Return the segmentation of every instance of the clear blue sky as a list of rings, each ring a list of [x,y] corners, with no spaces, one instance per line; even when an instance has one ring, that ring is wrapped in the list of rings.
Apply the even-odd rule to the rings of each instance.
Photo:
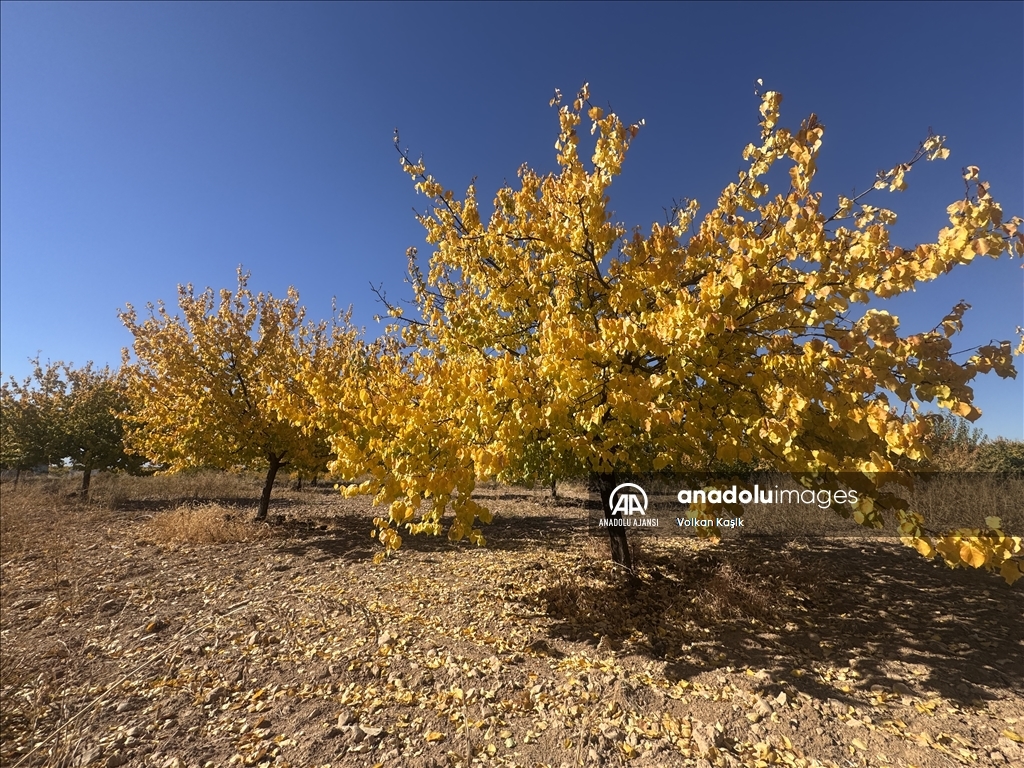
[[[629,120],[647,119],[611,195],[618,221],[648,227],[674,199],[697,198],[708,208],[740,167],[742,147],[757,136],[756,78],[784,94],[783,123],[795,126],[813,110],[827,127],[818,180],[827,196],[866,188],[876,170],[908,159],[930,127],[948,137],[951,160],[916,168],[902,197],[884,199],[902,215],[896,233],[904,245],[930,238],[946,223],[945,207],[962,195],[961,166],[977,164],[1009,215],[1024,215],[1024,6],[1020,3],[906,4],[406,4],[4,3],[0,9],[0,313],[3,374],[24,377],[30,356],[117,365],[130,336],[115,317],[117,308],[163,298],[173,305],[178,283],[231,288],[240,262],[252,272],[251,287],[280,294],[294,284],[313,318],[328,317],[332,295],[374,334],[372,282],[402,296],[406,247],[424,243],[411,209],[424,205],[399,167],[392,131],[448,186],[461,191],[475,175],[484,201],[525,162],[545,170],[553,167],[557,119],[547,102],[556,86],[569,95],[589,80],[594,101]],[[1024,273],[1019,262],[982,260],[891,304],[907,331],[930,329],[961,297],[973,304],[961,346],[1011,337],[1024,320]],[[1024,372],[1013,382],[982,376],[975,389],[989,435],[1024,438]]]

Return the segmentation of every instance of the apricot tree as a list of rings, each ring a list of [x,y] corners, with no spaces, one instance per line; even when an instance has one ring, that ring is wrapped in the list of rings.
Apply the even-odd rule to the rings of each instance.
[[[295,376],[299,358],[323,341],[323,329],[305,323],[305,313],[293,288],[283,300],[261,293],[254,296],[247,287],[248,275],[239,270],[237,290],[209,290],[197,295],[191,285],[179,286],[178,304],[183,317],[170,315],[163,303],[147,305],[150,316],[140,322],[131,304],[119,316],[134,337],[134,363],[125,349],[125,378],[133,407],[128,422],[127,442],[133,450],[175,472],[189,467],[244,468],[265,471],[265,481],[256,520],[265,520],[277,472],[285,466],[313,473],[324,470],[330,454],[323,434],[281,414],[306,408],[305,392]]]
[[[126,450],[124,439],[124,421],[131,409],[124,384],[119,375],[108,368],[94,369],[90,363],[82,368],[65,367],[66,388],[60,406],[61,453],[71,462],[71,466],[83,472],[82,491],[88,493],[92,470],[120,470],[134,473],[140,469],[144,461]]]
[[[409,263],[416,313],[390,303],[394,352],[380,367],[375,390],[361,390],[372,433],[359,456],[371,473],[361,489],[389,506],[388,516],[377,518],[378,536],[388,549],[401,545],[400,530],[438,532],[447,509],[455,513],[447,535],[483,541],[477,523],[490,515],[470,496],[477,480],[521,481],[550,474],[589,472],[604,496],[623,473],[708,470],[721,463],[754,461],[777,472],[824,472],[818,482],[835,484],[838,472],[851,474],[865,493],[852,514],[864,526],[895,524],[906,542],[930,558],[938,552],[950,564],[996,569],[1010,582],[1022,575],[1020,538],[1006,536],[993,518],[990,529],[934,531],[904,501],[880,487],[894,479],[910,483],[909,471],[927,454],[930,422],[917,414],[924,401],[969,419],[977,418],[970,381],[982,372],[1014,377],[1010,341],[991,342],[956,360],[950,339],[961,329],[967,304],[955,305],[930,331],[904,335],[897,317],[881,308],[858,312],[855,305],[895,296],[981,257],[1024,254],[1019,217],[1007,220],[974,166],[964,170],[965,195],[947,208],[949,223],[932,242],[903,248],[889,239],[896,212],[865,200],[870,193],[902,191],[915,163],[947,157],[942,137],[930,135],[908,161],[875,177],[866,191],[828,207],[813,185],[825,129],[813,114],[795,131],[779,125],[780,93],[763,94],[759,139],[742,150],[745,167],[702,218],[693,200],[676,207],[670,220],[643,233],[614,222],[608,193],[642,124],[628,125],[590,102],[586,86],[571,103],[558,106],[557,172],[541,174],[523,165],[516,184],[498,189],[489,217],[482,214],[475,185],[458,197],[401,149],[402,165],[431,204],[420,217],[432,252],[424,271],[410,249]],[[612,534],[612,559],[630,566],[622,529]],[[782,163],[789,168],[780,192],[770,193],[768,174]],[[582,155],[580,129],[586,120],[594,140],[588,164]]]
[[[2,385],[2,428],[0,432],[0,451],[3,465],[19,471],[37,466],[69,463],[71,467],[83,472],[81,491],[88,493],[93,470],[138,471],[142,462],[125,451],[123,439],[123,417],[129,405],[123,383],[118,375],[107,367],[95,368],[91,362],[80,368],[60,361],[43,363],[37,358],[32,360],[33,374],[20,383],[12,379]]]
[[[44,367],[37,358],[32,360],[33,374],[22,381],[11,378],[0,385],[0,465],[6,469],[14,469],[19,477],[22,471],[57,462],[62,458],[61,439],[57,416],[57,399],[62,389],[59,365],[48,364]]]

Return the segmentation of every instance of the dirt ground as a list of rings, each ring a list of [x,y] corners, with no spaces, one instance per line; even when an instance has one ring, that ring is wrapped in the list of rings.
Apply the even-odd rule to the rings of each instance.
[[[948,570],[892,541],[845,538],[795,541],[750,537],[715,546],[690,539],[634,536],[640,583],[632,586],[607,562],[607,543],[586,532],[583,495],[553,500],[540,490],[490,489],[480,496],[497,514],[485,549],[429,537],[408,537],[396,556],[374,566],[369,504],[321,489],[280,493],[271,508],[272,526],[239,524],[252,506],[251,495],[207,500],[193,514],[214,516],[228,542],[176,542],[168,520],[190,508],[173,499],[136,500],[95,490],[91,502],[4,484],[2,492],[2,709],[0,757],[4,766],[410,766],[835,766],[1024,766],[1024,591],[986,573]]]

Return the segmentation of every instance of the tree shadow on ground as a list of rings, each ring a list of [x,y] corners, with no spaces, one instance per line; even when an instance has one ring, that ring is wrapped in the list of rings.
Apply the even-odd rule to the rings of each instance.
[[[373,522],[365,517],[352,515],[321,516],[312,521],[304,519],[276,519],[271,515],[272,524],[286,537],[286,542],[276,546],[276,551],[298,557],[309,557],[318,562],[340,559],[354,561],[370,559],[381,547],[369,536]]]
[[[541,593],[553,622],[551,635],[587,642],[602,634],[619,645],[640,633],[645,641],[628,643],[630,652],[665,661],[668,676],[682,679],[725,666],[762,668],[812,697],[842,696],[813,670],[815,666],[846,669],[854,658],[856,687],[905,685],[919,695],[926,689],[966,704],[992,698],[994,688],[1024,692],[1024,595],[989,574],[950,569],[914,555],[899,544],[882,541],[822,540],[790,543],[781,539],[740,539],[715,550],[657,557],[641,566],[640,584],[560,584]]]
[[[811,696],[842,698],[838,681],[822,681],[815,668],[856,669],[848,684],[859,687],[906,685],[917,694],[930,690],[965,704],[992,698],[994,689],[1024,692],[1024,594],[990,574],[949,568],[926,560],[891,539],[805,539],[746,537],[728,540],[711,550],[645,550],[642,537],[636,535],[640,580],[635,587],[597,567],[589,581],[567,577],[540,592],[553,637],[594,644],[602,634],[626,652],[663,662],[669,678],[687,678],[727,666],[766,669],[776,683],[782,680]],[[578,509],[561,515],[555,501],[520,515],[500,515],[484,529],[491,550],[519,553],[533,562],[544,553],[593,544],[602,551],[607,538],[587,534],[586,511]],[[280,525],[288,537],[276,550],[320,562],[336,559],[362,562],[381,550],[371,535],[373,517],[364,511],[284,521]],[[421,557],[476,548],[467,542],[451,542],[446,536],[406,535],[402,549],[404,556]]]
[[[342,514],[305,519],[292,519],[287,516],[273,515],[273,509],[269,519],[290,541],[279,550],[298,556],[306,554],[311,550],[320,550],[324,555],[318,559],[341,556],[351,559],[373,556],[381,548],[370,535],[373,530],[372,516],[364,514]],[[587,521],[578,514],[560,517],[553,515],[534,515],[523,517],[496,516],[492,523],[483,527],[489,549],[497,551],[535,551],[548,548],[564,548],[566,540],[586,530]],[[403,533],[402,551],[428,553],[452,552],[477,547],[468,541],[450,541],[444,533],[434,536],[426,534],[412,535]]]

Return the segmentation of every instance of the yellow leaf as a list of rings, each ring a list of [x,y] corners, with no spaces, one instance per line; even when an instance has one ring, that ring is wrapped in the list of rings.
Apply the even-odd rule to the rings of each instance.
[[[969,544],[963,544],[960,549],[960,556],[962,561],[970,565],[975,568],[980,568],[985,562],[986,558],[984,553]]]
[[[914,543],[915,547],[920,554],[927,558],[931,558],[936,552],[929,541],[925,539],[917,539]]]
[[[427,742],[438,742],[444,740],[445,736],[442,732],[436,731],[429,731],[424,737]]]
[[[1019,579],[1024,577],[1024,569],[1019,561],[1007,560],[1002,563],[1000,570],[1000,574],[1007,584],[1012,585]]]
[[[975,409],[967,403],[960,402],[952,410],[953,412],[964,418],[971,419],[972,415],[974,415]]]

